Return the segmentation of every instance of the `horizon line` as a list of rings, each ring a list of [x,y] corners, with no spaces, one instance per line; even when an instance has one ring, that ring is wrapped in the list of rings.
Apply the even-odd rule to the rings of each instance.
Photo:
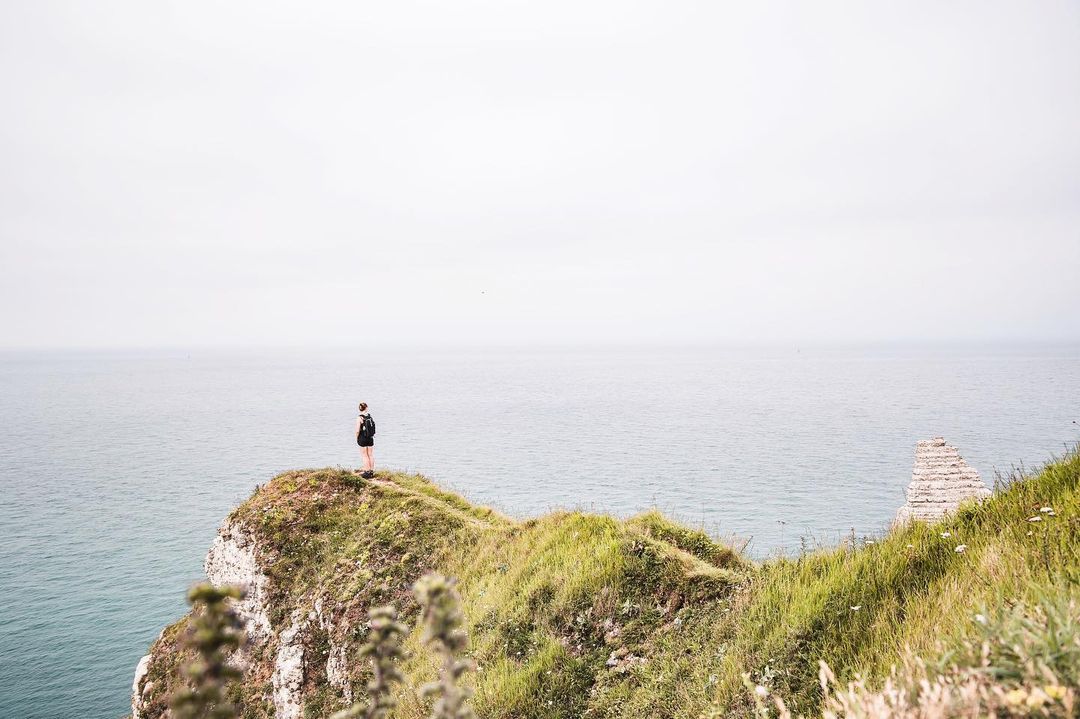
[[[437,342],[404,341],[357,343],[245,343],[139,344],[95,345],[30,345],[0,346],[0,354],[71,353],[135,353],[139,352],[170,353],[260,351],[283,352],[309,351],[385,351],[408,350],[475,351],[635,350],[654,349],[689,350],[765,350],[798,352],[804,350],[885,350],[1046,349],[1080,349],[1080,338],[934,340],[926,339],[853,340],[761,340],[757,341],[629,340],[611,341]]]

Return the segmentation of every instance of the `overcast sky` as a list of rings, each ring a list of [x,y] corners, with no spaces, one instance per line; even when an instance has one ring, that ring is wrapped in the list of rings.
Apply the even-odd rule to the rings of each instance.
[[[0,3],[0,346],[67,347],[441,343],[711,342],[730,343],[1013,341],[1080,341],[1080,2],[862,2],[508,1],[287,3],[281,2],[24,1]]]

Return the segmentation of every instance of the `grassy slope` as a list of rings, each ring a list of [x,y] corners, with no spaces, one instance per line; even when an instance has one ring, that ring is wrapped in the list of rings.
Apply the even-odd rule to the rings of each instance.
[[[965,507],[953,517],[930,527],[921,523],[892,532],[872,545],[853,551],[816,552],[795,560],[766,563],[757,573],[722,673],[719,698],[725,701],[740,691],[736,674],[741,666],[761,672],[767,665],[776,671],[771,684],[785,695],[799,699],[803,711],[811,709],[816,699],[817,659],[824,659],[843,675],[884,676],[905,645],[919,653],[932,655],[939,641],[972,633],[974,617],[980,610],[1026,601],[1033,603],[1044,593],[1052,594],[1080,579],[1080,456],[1074,455],[1048,466],[1038,476],[1018,482],[984,503]],[[1041,514],[1041,507],[1053,507],[1055,516]]]
[[[264,540],[276,600],[275,629],[283,628],[289,610],[310,607],[317,595],[333,606],[342,641],[359,642],[367,606],[393,602],[412,620],[416,612],[407,588],[420,573],[433,568],[459,578],[477,663],[475,707],[483,717],[684,717],[743,714],[750,709],[740,675],[747,671],[805,711],[818,705],[817,661],[825,658],[842,677],[857,671],[882,676],[906,644],[925,652],[941,637],[968,631],[978,609],[1033,597],[1042,588],[1060,586],[1063,574],[1075,582],[1080,564],[1080,459],[1075,455],[934,527],[919,524],[893,532],[871,546],[815,552],[796,559],[753,565],[704,536],[651,513],[626,521],[570,511],[518,523],[468,503],[416,476],[383,474],[381,485],[359,485],[353,475],[337,470],[290,472],[276,478],[235,511],[233,517],[254,528]],[[308,676],[308,716],[325,716],[340,705],[317,668]],[[239,692],[251,719],[267,716],[267,708],[255,698],[267,690],[268,672],[259,670]],[[434,667],[410,637],[413,656],[404,669],[415,687],[430,677]],[[151,668],[161,697],[176,659],[161,658]],[[424,716],[424,709],[411,693],[402,693],[398,718]],[[1042,506],[1053,506],[1056,515],[1035,523],[1027,522]],[[354,686],[359,690],[365,680],[363,663],[355,662]],[[318,656],[322,639],[314,637],[309,656]]]

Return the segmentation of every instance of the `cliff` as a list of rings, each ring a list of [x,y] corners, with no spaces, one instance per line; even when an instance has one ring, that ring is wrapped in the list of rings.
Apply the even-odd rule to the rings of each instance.
[[[417,611],[408,587],[430,569],[459,578],[477,671],[474,705],[482,717],[689,717],[742,715],[752,710],[742,674],[806,712],[820,705],[818,660],[826,660],[840,676],[884,676],[906,648],[931,655],[945,651],[941,639],[960,640],[974,628],[970,617],[1062,590],[1062,576],[1080,571],[1080,459],[1072,455],[979,504],[967,504],[935,525],[913,521],[876,540],[755,564],[703,534],[649,513],[627,520],[567,511],[519,522],[471,504],[418,476],[382,473],[371,483],[342,470],[295,471],[273,478],[227,518],[207,555],[206,572],[212,583],[242,583],[249,591],[241,607],[250,641],[237,658],[246,677],[233,691],[246,719],[326,717],[362,693],[369,671],[357,655],[369,607],[393,602],[411,622]],[[142,719],[167,716],[167,696],[177,684],[185,617],[164,631],[140,666],[133,692],[133,716]],[[431,658],[419,650],[415,631],[406,644],[412,655],[401,668],[414,688],[435,675]],[[411,689],[402,688],[395,718],[426,717],[426,708]]]

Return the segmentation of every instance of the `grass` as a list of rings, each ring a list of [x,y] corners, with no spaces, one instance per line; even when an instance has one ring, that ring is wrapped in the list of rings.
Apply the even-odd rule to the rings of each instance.
[[[919,523],[892,532],[866,548],[816,552],[794,559],[766,563],[756,573],[721,676],[716,703],[731,706],[744,693],[737,674],[749,670],[755,681],[779,689],[796,711],[810,711],[822,698],[817,684],[818,660],[825,660],[843,680],[858,674],[884,676],[906,648],[920,654],[932,653],[941,637],[960,639],[974,630],[974,617],[982,609],[1036,600],[1043,593],[1057,591],[1062,576],[1075,583],[1080,569],[1080,457],[1073,455],[1051,464],[1036,476],[1021,480],[981,504],[966,506],[946,521],[930,526]],[[1039,512],[1042,507],[1054,508],[1054,517]]]
[[[624,521],[582,512],[559,512],[519,523],[473,505],[418,476],[382,473],[377,483],[360,483],[353,474],[335,469],[287,472],[261,488],[231,516],[256,534],[272,588],[274,631],[284,630],[293,615],[311,611],[317,600],[332,619],[326,628],[311,632],[305,688],[308,716],[323,717],[345,705],[339,691],[326,685],[324,644],[343,644],[352,651],[362,643],[368,607],[394,603],[407,623],[415,623],[417,609],[408,588],[424,572],[434,570],[458,578],[477,671],[474,704],[478,715],[495,719],[539,717],[693,717],[750,715],[755,709],[742,676],[782,697],[796,713],[820,712],[819,661],[826,660],[840,684],[856,678],[885,678],[906,654],[943,662],[980,631],[975,616],[1033,604],[1072,590],[1080,579],[1080,457],[1073,453],[934,526],[918,523],[891,531],[871,544],[836,548],[754,564],[727,547],[651,512]],[[263,647],[239,693],[249,719],[273,716],[266,702],[273,646]],[[413,688],[434,677],[435,661],[420,649],[415,630],[405,643],[412,656],[402,666]],[[174,643],[162,641],[151,665],[156,695],[175,681]],[[409,719],[426,715],[426,706],[405,688],[394,716]],[[358,694],[368,678],[366,667],[352,656],[349,681]]]

